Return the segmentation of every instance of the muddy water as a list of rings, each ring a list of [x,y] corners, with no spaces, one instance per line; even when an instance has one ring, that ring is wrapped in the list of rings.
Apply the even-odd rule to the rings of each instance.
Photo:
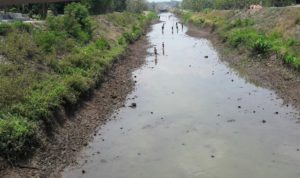
[[[219,60],[218,54],[209,41],[205,39],[197,39],[186,35],[187,27],[176,29],[175,24],[178,20],[174,17],[168,18],[169,14],[162,14],[160,19],[166,21],[164,35],[161,29],[162,23],[153,25],[153,29],[148,35],[151,44],[156,46],[158,53],[157,60],[153,54],[153,47],[149,48],[149,55],[146,59],[146,64],[134,73],[133,77],[137,82],[135,90],[129,96],[125,107],[116,112],[108,123],[100,128],[95,138],[80,155],[77,166],[67,168],[63,173],[63,177],[70,178],[90,177],[113,178],[300,178],[300,126],[297,122],[298,113],[290,106],[284,105],[282,100],[278,98],[274,92],[251,84]],[[136,102],[137,108],[127,107]],[[166,46],[163,54],[162,47],[162,41]],[[174,35],[171,29],[174,24]]]

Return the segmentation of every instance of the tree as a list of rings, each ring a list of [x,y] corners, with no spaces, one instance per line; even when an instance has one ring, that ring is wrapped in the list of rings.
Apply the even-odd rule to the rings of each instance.
[[[128,0],[126,1],[127,11],[135,13],[140,13],[144,11],[145,9],[146,11],[147,5],[146,0]]]

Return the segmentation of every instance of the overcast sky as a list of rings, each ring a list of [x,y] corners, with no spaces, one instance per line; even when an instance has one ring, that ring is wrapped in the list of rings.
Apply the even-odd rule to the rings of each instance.
[[[148,0],[148,2],[154,2],[152,1],[157,2],[162,2],[171,1],[169,0]],[[177,0],[180,1],[182,0]]]

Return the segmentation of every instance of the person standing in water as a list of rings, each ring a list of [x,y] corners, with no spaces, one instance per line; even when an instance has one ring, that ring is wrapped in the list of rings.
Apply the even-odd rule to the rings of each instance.
[[[157,55],[157,50],[155,46],[154,48],[154,53],[156,57]]]
[[[157,55],[157,51],[156,47],[154,47],[155,60],[155,64],[156,66],[158,62]]]
[[[165,55],[164,46],[165,48],[164,42],[162,42],[162,47],[163,55]]]

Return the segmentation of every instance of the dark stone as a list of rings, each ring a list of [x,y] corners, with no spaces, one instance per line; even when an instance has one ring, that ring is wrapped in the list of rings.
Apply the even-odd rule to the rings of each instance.
[[[135,108],[137,107],[137,104],[136,103],[133,103],[128,107]]]

